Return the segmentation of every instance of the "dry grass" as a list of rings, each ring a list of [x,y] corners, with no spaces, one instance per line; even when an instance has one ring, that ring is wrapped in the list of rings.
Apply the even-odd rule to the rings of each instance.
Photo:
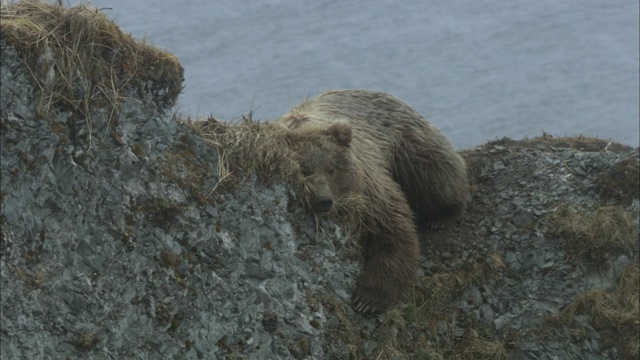
[[[461,360],[484,359],[505,359],[507,354],[505,343],[496,337],[490,327],[482,324],[472,316],[465,314],[453,305],[456,299],[466,287],[472,284],[481,284],[491,277],[496,276],[504,265],[498,254],[489,254],[492,264],[488,264],[484,261],[476,263],[468,269],[452,272],[444,267],[434,275],[421,277],[414,287],[407,292],[410,299],[408,306],[397,304],[386,312],[381,325],[374,335],[376,347],[372,358],[387,359],[448,359]],[[445,323],[447,328],[444,332],[438,327]],[[456,334],[460,329],[464,330],[464,335]]]
[[[581,295],[557,315],[549,320],[553,322],[557,322],[570,327],[575,316],[585,314],[589,316],[592,326],[610,337],[613,342],[617,343],[624,352],[625,357],[629,359],[637,359],[640,353],[640,264],[635,264],[627,267],[619,280],[616,289],[611,292],[592,290]]]
[[[385,313],[384,320],[376,332],[377,346],[375,359],[439,359],[462,360],[501,360],[507,358],[507,351],[503,342],[486,335],[478,334],[483,329],[477,324],[470,324],[464,325],[465,333],[462,337],[456,337],[454,327],[461,325],[462,319],[455,319],[458,312],[449,305],[441,303],[438,309],[440,313],[428,320],[417,321],[409,328],[407,323],[413,318],[407,315],[399,306],[394,307]],[[430,335],[436,333],[437,318],[444,320],[443,314],[447,313],[451,318],[445,320],[450,328],[447,334],[442,334],[438,336]],[[427,324],[428,329],[420,329],[420,324]]]
[[[127,89],[131,88],[154,94],[159,106],[167,107],[174,104],[182,88],[183,70],[176,57],[155,47],[136,40],[124,33],[100,11],[84,4],[71,7],[65,7],[47,2],[31,0],[25,0],[17,3],[3,4],[0,19],[0,35],[7,44],[16,48],[37,87],[38,101],[36,109],[40,115],[47,119],[62,111],[70,111],[80,119],[88,118],[94,106],[105,107],[111,110],[111,119],[119,109],[119,105]]]
[[[209,195],[219,191],[226,191],[234,188],[243,183],[245,179],[254,173],[261,182],[268,184],[278,180],[288,183],[300,196],[307,209],[309,203],[310,185],[300,173],[298,154],[293,150],[292,142],[297,141],[286,128],[272,122],[258,122],[251,119],[250,115],[242,118],[239,124],[231,124],[218,121],[212,118],[198,121],[184,121],[183,124],[189,128],[208,145],[215,149],[218,154],[217,173],[218,183],[209,191]],[[362,217],[365,212],[364,199],[353,194],[336,200],[334,213],[331,218],[347,226],[348,236],[358,239],[364,225]]]
[[[629,204],[633,199],[637,199],[640,195],[640,166],[638,158],[630,157],[615,164],[607,171],[599,176],[596,182],[599,191],[602,198],[606,200],[615,200],[620,203],[625,204]]]
[[[565,240],[567,253],[574,258],[585,257],[592,261],[594,265],[600,266],[605,259],[608,252],[612,250],[627,250],[636,242],[635,228],[631,215],[620,206],[603,206],[589,212],[575,209],[567,204],[560,206],[549,218],[549,223],[553,234]]]
[[[469,360],[502,360],[507,358],[507,354],[504,343],[501,341],[493,339],[482,338],[475,330],[470,329],[464,339],[459,353],[451,357],[452,359]]]
[[[219,180],[215,188],[211,192],[237,186],[250,174],[254,174],[265,183],[270,183],[276,180],[283,180],[289,183],[302,183],[296,156],[287,145],[286,134],[286,129],[274,123],[253,121],[250,116],[243,118],[240,124],[234,125],[218,121],[212,118],[199,121],[187,121],[183,123],[208,145],[215,149],[218,153],[217,176]]]
[[[506,145],[517,148],[531,148],[540,145],[575,149],[579,151],[590,152],[614,152],[627,151],[632,149],[632,147],[609,140],[602,139],[595,137],[581,135],[569,137],[555,137],[544,132],[543,135],[529,139],[525,138],[521,140],[516,140],[505,138],[489,142],[483,146]]]

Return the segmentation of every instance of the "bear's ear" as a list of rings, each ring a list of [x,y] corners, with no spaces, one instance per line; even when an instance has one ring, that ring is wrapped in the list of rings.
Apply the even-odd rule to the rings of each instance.
[[[338,144],[344,147],[349,148],[352,138],[352,130],[350,125],[345,123],[337,122],[334,123],[326,129],[326,134],[334,138]]]

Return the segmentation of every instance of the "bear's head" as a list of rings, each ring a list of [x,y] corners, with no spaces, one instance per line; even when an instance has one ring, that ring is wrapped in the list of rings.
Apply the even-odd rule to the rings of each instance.
[[[316,215],[323,216],[331,212],[337,200],[344,196],[348,196],[356,187],[356,170],[350,148],[352,137],[352,131],[350,125],[343,123],[334,123],[328,127],[320,128],[309,128],[290,132],[290,142],[295,153],[308,190],[308,201],[309,205]]]

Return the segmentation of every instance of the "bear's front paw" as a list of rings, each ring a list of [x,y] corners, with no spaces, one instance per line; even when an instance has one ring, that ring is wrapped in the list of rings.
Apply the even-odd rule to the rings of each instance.
[[[446,221],[438,220],[435,220],[427,222],[426,227],[427,229],[434,230],[442,230],[446,228],[447,228],[448,222]]]
[[[352,297],[352,304],[355,311],[360,312],[366,315],[377,315],[385,311],[390,306],[397,296],[396,291],[390,287],[381,286],[369,283],[369,284],[361,279],[358,284]]]

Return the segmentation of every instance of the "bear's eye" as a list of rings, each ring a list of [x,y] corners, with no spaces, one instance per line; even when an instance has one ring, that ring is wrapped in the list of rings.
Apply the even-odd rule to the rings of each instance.
[[[305,168],[301,168],[300,171],[302,175],[302,176],[307,177],[311,175],[311,171],[310,173],[309,169]]]
[[[331,166],[332,167],[328,167],[327,169],[327,173],[330,175],[334,174],[335,170],[335,168]]]

